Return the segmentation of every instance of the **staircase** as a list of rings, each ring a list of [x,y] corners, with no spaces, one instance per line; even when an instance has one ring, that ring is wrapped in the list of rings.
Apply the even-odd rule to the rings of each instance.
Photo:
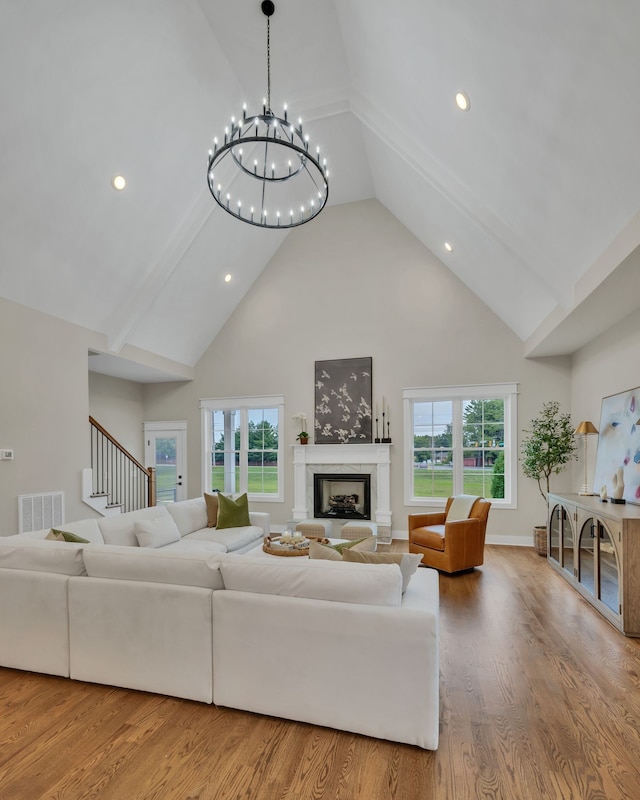
[[[152,467],[145,467],[136,459],[108,432],[90,415],[89,420],[91,428],[91,468],[84,469],[82,475],[82,490],[83,501],[103,516],[110,516],[156,505],[156,470]]]

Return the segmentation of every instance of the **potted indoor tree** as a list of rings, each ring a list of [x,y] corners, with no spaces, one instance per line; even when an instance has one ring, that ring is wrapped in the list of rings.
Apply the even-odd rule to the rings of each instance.
[[[574,436],[574,428],[568,413],[561,413],[558,401],[549,401],[544,404],[538,416],[532,420],[530,429],[524,429],[525,437],[522,443],[522,465],[525,476],[535,479],[546,507],[551,475],[561,473],[570,462],[576,458],[576,444]],[[534,526],[534,546],[538,554],[546,556],[547,551],[546,525]]]

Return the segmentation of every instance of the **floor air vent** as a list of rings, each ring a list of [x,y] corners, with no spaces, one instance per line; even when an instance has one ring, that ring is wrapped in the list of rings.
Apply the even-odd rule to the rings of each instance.
[[[18,496],[19,508],[19,532],[21,533],[59,526],[64,523],[64,492],[51,492],[31,495],[22,495]]]

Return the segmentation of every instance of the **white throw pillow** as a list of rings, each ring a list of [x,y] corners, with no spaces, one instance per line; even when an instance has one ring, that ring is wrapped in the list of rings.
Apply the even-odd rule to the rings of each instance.
[[[136,521],[134,524],[135,535],[140,547],[149,547],[156,548],[164,546],[180,540],[180,534],[176,524],[172,517],[168,516],[155,519]]]

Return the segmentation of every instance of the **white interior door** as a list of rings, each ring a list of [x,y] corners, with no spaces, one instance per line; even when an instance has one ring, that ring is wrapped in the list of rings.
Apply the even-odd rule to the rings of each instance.
[[[171,422],[144,422],[145,448],[145,465],[156,468],[156,489],[157,505],[179,501],[187,498],[186,461],[186,441],[187,425],[186,421],[175,421]]]

